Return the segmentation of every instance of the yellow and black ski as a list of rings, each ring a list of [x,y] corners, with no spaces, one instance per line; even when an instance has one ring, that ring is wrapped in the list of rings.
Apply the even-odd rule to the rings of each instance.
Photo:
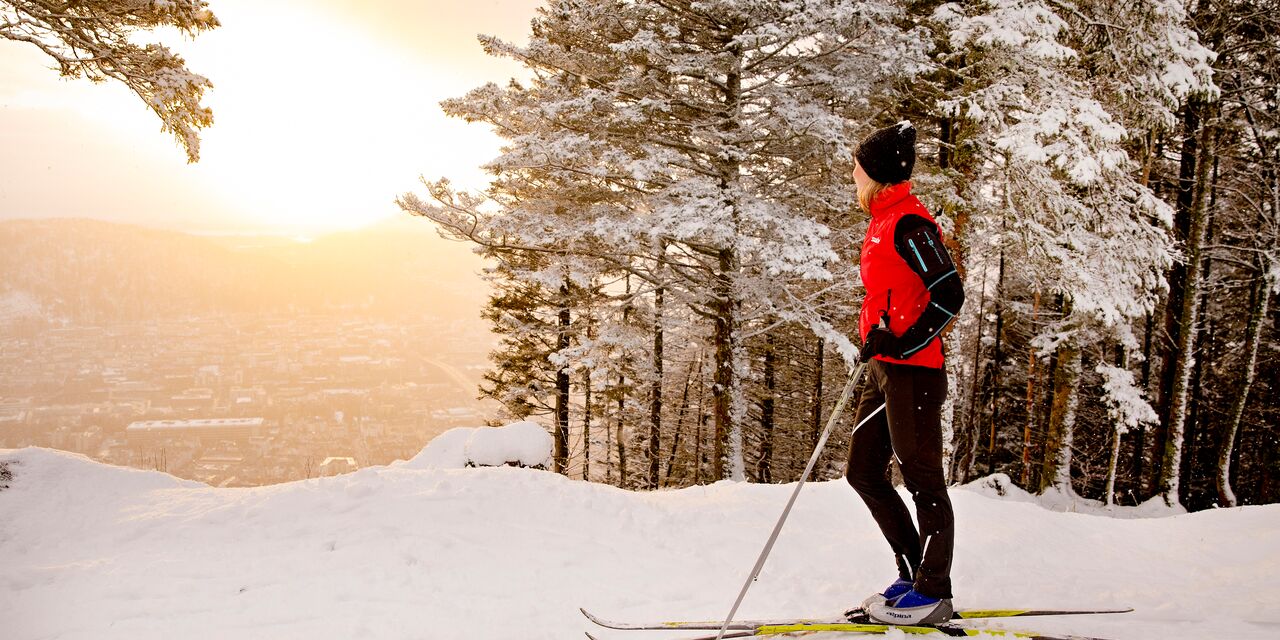
[[[938,634],[951,637],[965,637],[983,635],[990,635],[1031,640],[1101,640],[1103,639],[1078,636],[1055,636],[1029,632],[994,629],[975,629],[962,627],[949,623],[919,626],[903,626],[872,623],[841,623],[804,622],[789,624],[766,624],[748,629],[729,627],[736,630],[727,632],[721,636],[714,634],[689,638],[683,638],[679,640],[715,640],[719,638],[740,638],[835,632],[865,634],[883,634],[895,629],[910,634]],[[594,635],[586,633],[588,640],[598,640]]]
[[[1132,608],[1087,610],[1081,609],[971,609],[955,611],[951,620],[962,620],[1015,617],[1085,615],[1129,613]],[[751,631],[761,627],[771,628],[792,625],[878,625],[857,608],[839,616],[824,618],[800,618],[738,621],[729,625],[728,630]],[[698,630],[719,630],[724,621],[678,621],[639,623],[629,623],[604,620],[583,609],[579,609],[587,618],[599,626],[620,630],[652,630],[675,629]]]
[[[707,635],[679,640],[715,640],[719,638],[742,638],[830,632],[869,634],[883,634],[895,629],[912,635],[938,634],[950,637],[967,637],[981,635],[989,635],[1032,640],[1098,640],[1102,639],[1077,636],[1054,636],[1031,632],[996,629],[976,629],[960,626],[951,622],[932,625],[888,625],[870,621],[861,610],[854,609],[835,619],[798,619],[741,621],[730,624],[723,635]],[[1109,614],[1131,612],[1131,609],[1072,610],[1059,609],[972,609],[953,612],[952,620],[964,620],[1017,617]],[[708,621],[678,621],[647,623],[627,623],[604,620],[583,609],[579,609],[587,618],[599,626],[620,630],[720,630],[724,622]],[[598,640],[592,634],[586,633],[588,640]]]

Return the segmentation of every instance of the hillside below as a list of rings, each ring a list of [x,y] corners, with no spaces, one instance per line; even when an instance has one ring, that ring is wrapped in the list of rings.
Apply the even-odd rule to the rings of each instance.
[[[360,313],[387,317],[424,314],[447,319],[476,319],[487,289],[479,274],[483,263],[467,246],[439,238],[430,222],[418,219],[397,219],[358,230],[333,233],[310,239],[290,239],[266,236],[203,236],[83,218],[0,221],[0,325],[33,320],[87,324],[188,316],[271,311]]]

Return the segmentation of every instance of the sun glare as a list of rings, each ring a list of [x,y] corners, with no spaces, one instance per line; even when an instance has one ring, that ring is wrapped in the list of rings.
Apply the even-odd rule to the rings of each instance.
[[[208,102],[216,114],[215,126],[205,133],[205,155],[198,170],[210,174],[214,182],[231,190],[231,199],[270,228],[310,233],[360,226],[398,212],[393,197],[416,186],[417,175],[447,175],[475,188],[486,183],[477,167],[497,153],[497,137],[482,127],[447,118],[437,106],[441,99],[467,91],[467,80],[435,69],[403,52],[392,50],[362,32],[323,16],[265,13],[254,7],[251,16],[233,10],[222,16],[224,27],[191,43],[190,66],[217,80]]]
[[[401,213],[393,201],[400,193],[421,189],[418,177],[447,177],[466,188],[483,188],[488,179],[479,166],[498,154],[499,140],[487,127],[445,117],[438,103],[490,80],[502,82],[507,78],[478,77],[474,69],[449,67],[397,40],[381,41],[364,26],[349,23],[336,14],[300,10],[291,3],[250,3],[225,0],[216,7],[222,27],[189,40],[174,33],[160,34],[163,41],[184,56],[190,69],[212,79],[214,86],[204,100],[215,112],[215,124],[202,132],[201,161],[187,166],[181,150],[132,94],[119,85],[52,80],[45,59],[32,61],[45,77],[33,91],[19,84],[4,95],[4,102],[22,109],[51,109],[84,122],[124,164],[136,166],[132,174],[119,176],[121,183],[146,179],[140,190],[172,192],[172,200],[224,212],[211,221],[209,214],[192,215],[211,230],[247,230],[305,236],[362,226]],[[66,139],[60,143],[72,150],[82,143]],[[28,60],[40,54],[20,51]],[[88,210],[69,215],[96,215]]]

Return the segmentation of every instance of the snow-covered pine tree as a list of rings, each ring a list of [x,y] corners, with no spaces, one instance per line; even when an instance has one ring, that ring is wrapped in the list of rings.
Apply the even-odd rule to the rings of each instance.
[[[966,173],[965,201],[974,208],[969,222],[979,232],[966,234],[971,254],[999,254],[1015,263],[1034,291],[1063,295],[1065,315],[1037,338],[1042,352],[1058,354],[1048,432],[1054,435],[1039,485],[1070,489],[1069,458],[1081,349],[1106,337],[1130,346],[1135,344],[1130,325],[1152,308],[1163,285],[1163,273],[1176,257],[1166,230],[1173,212],[1147,188],[1124,146],[1133,123],[1159,109],[1171,121],[1169,97],[1181,97],[1205,81],[1207,54],[1182,22],[1181,14],[1168,8],[1116,25],[1087,4],[1000,1],[975,5],[945,4],[932,11],[931,23],[949,35],[950,56],[961,56],[954,95],[941,101],[942,115],[963,128],[956,141],[973,160]],[[1141,49],[1145,60],[1129,67],[1098,62],[1098,57]],[[1090,30],[1107,28],[1105,39]],[[1173,53],[1159,63],[1156,54]]]
[[[500,347],[489,355],[495,366],[482,376],[481,395],[498,401],[513,419],[524,419],[533,415],[545,415],[553,411],[548,390],[554,386],[554,374],[546,371],[543,364],[553,349],[544,338],[555,333],[554,318],[547,312],[546,293],[542,287],[522,281],[517,275],[517,271],[537,264],[538,254],[513,252],[500,259],[484,276],[494,290],[481,314],[500,338]]]
[[[831,278],[826,264],[837,259],[816,216],[849,211],[852,191],[849,169],[856,128],[843,116],[888,78],[911,73],[922,59],[918,39],[892,25],[902,12],[888,5],[844,0],[748,4],[719,0],[708,2],[595,2],[558,0],[541,9],[526,47],[484,38],[487,51],[520,60],[534,76],[530,84],[487,85],[445,105],[451,114],[493,125],[509,142],[502,155],[488,166],[497,178],[486,196],[498,206],[482,211],[482,198],[457,193],[440,181],[429,189],[445,208],[430,207],[411,194],[401,197],[402,207],[429,217],[455,234],[482,242],[555,249],[638,277],[649,291],[663,288],[666,308],[683,303],[710,324],[715,477],[743,478],[742,424],[747,410],[741,383],[751,372],[743,351],[743,336],[749,325],[780,316],[810,325],[851,355],[851,342],[821,321],[795,283]]]
[[[1171,384],[1167,391],[1168,413],[1165,438],[1157,487],[1159,493],[1167,506],[1179,505],[1185,432],[1191,400],[1192,377],[1196,362],[1194,353],[1200,330],[1203,290],[1205,279],[1205,247],[1211,212],[1209,205],[1209,182],[1218,131],[1215,123],[1216,115],[1210,107],[1198,108],[1198,130],[1188,133],[1196,138],[1193,195],[1188,212],[1189,226],[1185,237],[1186,267],[1180,299],[1168,305],[1179,328],[1169,363]]]
[[[1110,417],[1115,425],[1115,431],[1109,458],[1106,488],[1104,492],[1104,502],[1108,505],[1114,504],[1116,480],[1121,448],[1121,436],[1142,424],[1149,424],[1157,421],[1158,417],[1136,384],[1132,372],[1123,366],[1099,364],[1096,369],[1103,379],[1104,400]]]
[[[551,415],[553,423],[553,469],[558,473],[567,473],[570,452],[569,433],[570,388],[568,368],[550,366],[556,354],[565,351],[575,338],[576,327],[569,321],[587,303],[583,300],[592,294],[589,288],[581,286],[568,276],[569,268],[551,254],[520,250],[499,251],[490,249],[484,253],[496,264],[484,274],[494,291],[481,314],[501,338],[498,349],[489,355],[494,367],[484,374],[480,390],[483,397],[490,397],[501,403],[511,418],[524,419],[531,415]]]
[[[1277,280],[1276,260],[1280,253],[1280,104],[1276,99],[1280,77],[1280,3],[1270,0],[1258,3],[1235,0],[1211,3],[1196,14],[1196,26],[1205,41],[1215,42],[1219,56],[1214,64],[1216,82],[1221,88],[1217,124],[1221,133],[1216,143],[1210,187],[1213,232],[1206,251],[1204,315],[1214,328],[1209,343],[1199,345],[1201,407],[1228,407],[1226,411],[1202,410],[1193,413],[1194,423],[1189,423],[1188,459],[1181,473],[1190,480],[1179,495],[1188,508],[1244,504],[1236,489],[1255,500],[1266,491],[1257,479],[1270,473],[1265,460],[1277,450],[1268,415],[1267,385],[1255,383],[1267,360],[1260,350],[1268,342],[1269,324],[1266,319]],[[1258,471],[1241,473],[1246,468]]]
[[[204,0],[173,0],[166,2],[143,0],[88,0],[53,3],[34,0],[0,0],[0,39],[32,44],[53,59],[63,77],[88,79],[94,82],[113,80],[123,83],[161,120],[163,131],[173,134],[186,153],[189,162],[198,162],[200,146],[198,130],[213,125],[212,111],[200,104],[204,91],[213,86],[208,79],[188,71],[184,59],[160,44],[139,45],[136,40],[139,33],[169,27],[191,36],[218,27],[219,23]]]

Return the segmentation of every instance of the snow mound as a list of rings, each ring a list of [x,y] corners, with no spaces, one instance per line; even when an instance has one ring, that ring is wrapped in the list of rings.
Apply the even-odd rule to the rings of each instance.
[[[411,469],[454,469],[468,467],[495,466],[518,466],[546,469],[550,464],[553,442],[551,435],[540,425],[531,421],[519,421],[500,427],[457,428],[449,430],[431,440],[417,456],[399,465]]]
[[[1007,474],[997,473],[967,483],[959,488],[982,495],[1009,501],[1034,504],[1050,511],[1087,514],[1121,519],[1160,518],[1186,514],[1186,510],[1180,505],[1171,507],[1164,504],[1161,498],[1156,497],[1136,506],[1106,505],[1100,501],[1084,498],[1072,491],[1053,488],[1040,495],[1034,495],[1016,486]]]
[[[996,498],[1001,498],[1019,502],[1037,502],[1036,497],[1016,486],[1008,475],[1003,473],[997,473],[975,480],[960,486],[964,489],[983,495]]]
[[[447,431],[431,439],[425,447],[416,455],[407,461],[393,463],[393,466],[410,469],[451,469],[462,468],[466,466],[466,445],[476,428],[469,427],[459,427]]]
[[[7,471],[6,483],[12,487],[19,485],[57,487],[60,493],[94,492],[100,495],[104,493],[120,496],[131,496],[136,493],[156,490],[210,488],[205,484],[197,481],[181,479],[167,473],[112,465],[98,462],[82,454],[37,447],[27,447],[19,450],[0,450],[0,463]]]

